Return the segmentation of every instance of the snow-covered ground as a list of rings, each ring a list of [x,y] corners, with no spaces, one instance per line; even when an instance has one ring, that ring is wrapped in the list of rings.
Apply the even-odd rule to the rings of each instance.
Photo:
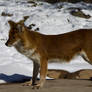
[[[19,53],[12,47],[10,48],[5,46],[5,42],[7,41],[8,37],[9,27],[8,20],[12,20],[16,22],[23,19],[23,16],[29,16],[29,18],[25,21],[25,25],[27,26],[33,23],[37,25],[35,26],[40,28],[39,32],[46,34],[57,34],[64,33],[75,30],[75,29],[86,28],[92,28],[92,17],[90,19],[86,19],[72,16],[69,12],[71,11],[67,8],[76,7],[76,8],[80,7],[85,14],[90,14],[88,15],[92,16],[92,5],[91,4],[79,3],[75,4],[67,3],[61,3],[53,5],[43,2],[37,2],[37,6],[35,8],[32,3],[27,3],[27,0],[0,0],[0,83],[22,80],[23,79],[27,76],[31,77],[32,75],[32,61],[31,61],[24,56]],[[49,64],[48,68],[51,69],[62,69],[67,70],[71,72],[73,72],[80,69],[92,69],[92,66],[86,62],[79,56],[80,57],[76,57],[71,63],[55,64],[56,63]],[[1,16],[2,12],[12,14],[14,15],[10,17],[8,16]],[[62,8],[59,7],[62,6]]]

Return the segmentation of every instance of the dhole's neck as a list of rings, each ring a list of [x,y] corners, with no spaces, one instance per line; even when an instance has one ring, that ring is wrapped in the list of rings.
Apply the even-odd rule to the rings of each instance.
[[[36,47],[35,46],[34,41],[35,43],[35,34],[33,33],[34,32],[29,30],[25,27],[22,33],[21,38],[21,39],[22,44],[23,42],[24,48],[29,49]]]

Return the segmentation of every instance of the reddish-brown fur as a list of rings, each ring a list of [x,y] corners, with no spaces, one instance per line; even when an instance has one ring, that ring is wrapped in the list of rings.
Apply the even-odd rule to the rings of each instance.
[[[45,80],[45,79],[47,72],[47,67],[48,61],[51,62],[55,61],[56,63],[57,61],[64,62],[69,62],[74,56],[81,55],[84,59],[90,63],[92,63],[92,29],[82,29],[71,32],[65,33],[66,34],[54,35],[46,35],[36,32],[30,30],[22,24],[13,22],[14,21],[9,21],[10,26],[9,37],[8,41],[6,43],[7,46],[13,46],[21,53],[28,57],[28,58],[33,60],[34,67],[33,72],[32,85],[34,85],[37,77],[37,75],[39,71],[39,66],[40,68],[40,80],[39,84],[38,84],[34,86],[39,87],[42,86]]]

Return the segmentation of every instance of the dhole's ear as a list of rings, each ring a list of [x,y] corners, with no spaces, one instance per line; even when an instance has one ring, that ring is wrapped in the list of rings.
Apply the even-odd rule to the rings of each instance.
[[[17,24],[13,21],[9,20],[8,22],[11,27],[13,27]]]

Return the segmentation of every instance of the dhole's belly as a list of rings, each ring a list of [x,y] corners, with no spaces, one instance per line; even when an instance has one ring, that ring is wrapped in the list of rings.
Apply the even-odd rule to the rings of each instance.
[[[53,62],[57,63],[66,62],[68,62],[62,59],[56,58],[52,58],[54,59],[49,59],[48,62],[51,63],[55,63]]]
[[[80,55],[81,56],[85,59],[86,59],[86,62],[87,60],[90,64],[90,61],[87,54],[84,50],[81,51],[76,53],[72,55],[67,55],[66,53],[66,56],[61,55],[61,58],[59,54],[59,57],[57,56],[58,57],[54,56],[48,60],[48,62],[52,62],[50,63],[55,62],[69,62],[76,57]]]

